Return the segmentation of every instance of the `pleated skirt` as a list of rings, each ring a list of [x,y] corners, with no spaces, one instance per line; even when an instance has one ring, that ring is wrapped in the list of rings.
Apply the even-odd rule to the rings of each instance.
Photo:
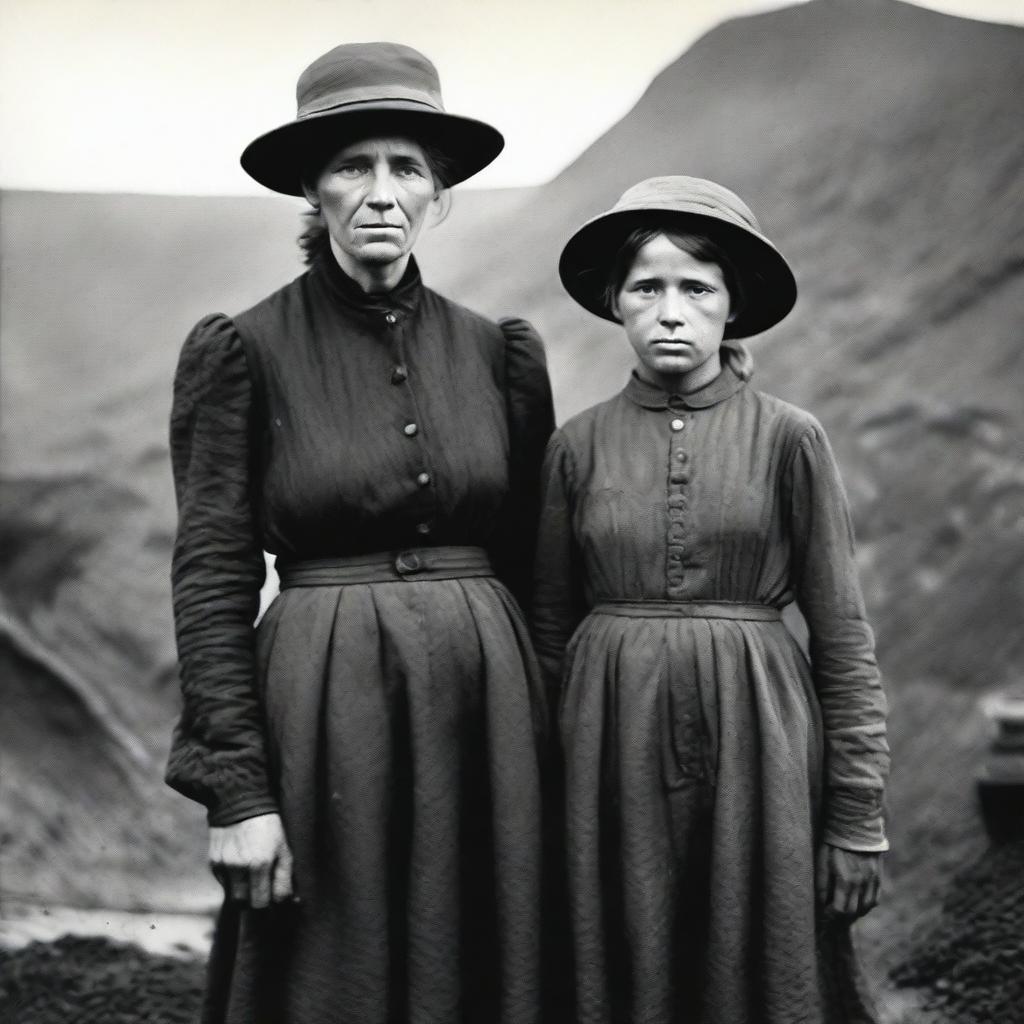
[[[295,888],[301,902],[265,911],[225,911],[214,942],[211,991],[220,991],[221,1019],[235,1024],[532,1024],[540,1019],[541,847],[540,743],[543,730],[542,686],[520,611],[504,587],[492,577],[460,579],[429,579],[287,589],[276,598],[258,628],[258,662],[263,686],[272,767],[285,829],[295,860]]]
[[[807,661],[781,621],[748,621],[698,617],[625,615],[595,611],[584,621],[572,642],[558,719],[564,758],[568,881],[579,1024],[872,1024],[876,1019],[854,956],[848,924],[827,920],[818,912],[814,883],[823,789],[823,731]]]

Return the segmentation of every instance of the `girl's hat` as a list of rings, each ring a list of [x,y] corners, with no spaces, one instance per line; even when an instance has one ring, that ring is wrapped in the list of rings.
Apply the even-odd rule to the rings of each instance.
[[[242,167],[252,178],[276,192],[302,196],[302,175],[311,159],[325,159],[342,146],[372,133],[404,135],[437,148],[446,159],[446,186],[455,184],[475,174],[495,159],[504,146],[504,138],[495,128],[479,121],[445,112],[436,68],[424,55],[407,46],[385,42],[342,44],[317,59],[302,73],[297,84],[297,119],[259,137],[248,145],[241,156]]]
[[[559,273],[565,289],[583,307],[602,318],[619,322],[608,305],[606,293],[616,255],[630,234],[639,227],[705,234],[719,244],[732,258],[741,277],[746,303],[725,329],[725,337],[746,337],[760,333],[782,320],[795,305],[797,290],[794,276],[784,257],[764,235],[749,208],[733,192],[709,180],[684,176],[665,176],[644,180],[626,191],[612,209],[586,222],[568,241],[559,261]]]

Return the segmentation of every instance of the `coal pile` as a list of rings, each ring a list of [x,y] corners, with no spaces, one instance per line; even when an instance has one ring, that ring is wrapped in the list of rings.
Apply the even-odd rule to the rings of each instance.
[[[202,960],[152,955],[137,946],[112,942],[106,939],[66,936],[52,943],[35,942],[17,951],[0,951],[0,1023],[5,1024],[195,1024],[199,1017],[205,970]]]
[[[898,987],[914,987],[928,992],[925,1009],[937,1011],[951,1024],[1024,1024],[1024,840],[995,846],[954,879],[937,923],[916,942],[914,951],[907,961],[892,971],[892,979]]]

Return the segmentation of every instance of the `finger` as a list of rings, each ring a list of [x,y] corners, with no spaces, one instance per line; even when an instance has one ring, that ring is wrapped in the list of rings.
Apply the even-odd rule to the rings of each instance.
[[[269,864],[262,864],[249,867],[249,903],[255,909],[263,909],[269,905],[271,896],[271,873]]]
[[[866,911],[862,907],[866,895],[865,884],[858,882],[853,882],[847,886],[846,895],[842,912],[845,916],[852,917],[858,917]]]
[[[865,907],[863,912],[865,913],[877,906],[879,901],[881,888],[881,877],[877,874],[869,880],[865,900]]]
[[[827,906],[831,896],[830,885],[832,876],[829,864],[828,850],[823,846],[819,851],[816,863],[816,890],[820,905]]]
[[[232,867],[227,869],[228,877],[228,898],[233,901],[243,903],[248,902],[250,888],[248,871],[243,868]]]
[[[288,848],[284,847],[274,866],[272,882],[272,897],[275,902],[280,902],[290,899],[293,894],[292,872],[293,868],[292,856]]]
[[[851,887],[848,882],[839,872],[833,871],[832,884],[832,892],[831,907],[834,912],[841,915],[846,913],[850,894]]]

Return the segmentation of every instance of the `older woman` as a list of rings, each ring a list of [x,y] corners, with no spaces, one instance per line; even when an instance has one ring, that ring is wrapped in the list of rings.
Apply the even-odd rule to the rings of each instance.
[[[579,1022],[586,1024],[836,1024],[873,1019],[853,977],[847,923],[875,904],[881,851],[886,849],[880,806],[888,763],[882,691],[856,573],[846,501],[829,444],[813,416],[749,386],[751,357],[737,340],[780,322],[796,301],[791,270],[738,196],[711,182],[681,176],[643,181],[572,237],[561,256],[561,277],[572,298],[600,317],[621,322],[637,366],[623,393],[574,417],[551,438],[547,455],[534,610],[536,646],[551,685],[561,685],[560,726],[565,759],[568,862]],[[810,665],[780,619],[780,610],[795,598],[810,625]]]
[[[168,768],[169,784],[209,808],[211,860],[230,897],[215,940],[207,1019],[249,1023],[532,1022],[538,1017],[540,842],[538,735],[543,716],[539,678],[519,607],[532,559],[540,461],[554,421],[541,343],[523,322],[492,323],[425,288],[410,252],[444,190],[488,165],[504,144],[495,128],[444,112],[434,65],[408,46],[374,43],[339,46],[314,62],[298,80],[298,118],[254,141],[242,155],[243,168],[271,190],[308,197],[316,224],[304,237],[310,269],[242,315],[203,318],[185,343],[175,383],[171,449],[180,515],[172,580],[184,702]],[[254,630],[265,550],[276,554],[282,591]]]

